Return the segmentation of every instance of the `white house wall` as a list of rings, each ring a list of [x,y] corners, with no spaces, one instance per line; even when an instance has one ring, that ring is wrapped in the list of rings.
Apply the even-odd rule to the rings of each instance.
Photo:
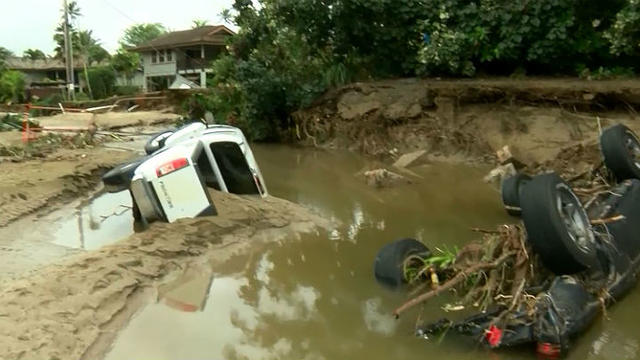
[[[152,63],[151,59],[154,54],[153,52],[148,52],[143,54],[144,75],[148,77],[153,76],[171,76],[176,74],[177,72],[175,57],[173,61],[168,62],[156,63]]]

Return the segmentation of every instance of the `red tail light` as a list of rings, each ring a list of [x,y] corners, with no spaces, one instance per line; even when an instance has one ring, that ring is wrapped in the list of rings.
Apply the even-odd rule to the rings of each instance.
[[[561,346],[557,344],[545,343],[538,343],[537,346],[537,352],[542,355],[543,355],[548,358],[559,358],[561,354]]]
[[[157,168],[156,173],[158,177],[161,177],[171,173],[175,171],[188,166],[189,164],[188,160],[185,158],[181,158],[169,162],[164,164]]]

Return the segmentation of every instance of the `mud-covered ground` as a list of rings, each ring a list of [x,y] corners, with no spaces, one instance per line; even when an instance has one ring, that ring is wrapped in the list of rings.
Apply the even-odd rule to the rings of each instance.
[[[2,283],[0,290],[0,359],[93,359],[101,357],[117,331],[155,285],[171,272],[182,268],[204,255],[214,267],[235,253],[258,246],[266,241],[277,241],[288,235],[315,231],[319,226],[328,227],[325,221],[292,203],[274,198],[259,200],[214,192],[213,199],[220,210],[220,216],[180,221],[172,224],[156,223],[148,230],[97,251],[84,253],[68,257],[62,262],[43,267],[18,280]]]
[[[220,216],[181,221],[173,224],[155,223],[147,230],[96,251],[71,250],[58,252],[51,263],[25,262],[24,267],[13,265],[11,270],[0,277],[0,359],[90,359],[101,358],[112,338],[138,306],[146,302],[156,287],[167,275],[205,258],[213,266],[235,254],[269,241],[276,241],[291,235],[314,231],[319,227],[328,227],[327,222],[297,205],[276,198],[258,199],[213,192],[212,196]],[[100,175],[115,165],[138,156],[144,142],[134,141],[126,133],[154,132],[148,125],[160,123],[167,127],[166,117],[157,118],[149,117],[148,122],[141,122],[132,116],[120,118],[113,114],[108,122],[101,122],[96,137],[89,139],[87,134],[64,134],[48,137],[43,135],[27,145],[20,143],[20,133],[2,133],[0,144],[14,151],[0,156],[0,228],[7,229],[17,220],[30,216],[41,216],[96,191],[100,186]],[[28,246],[13,247],[0,245],[0,259],[12,259],[12,264],[30,256],[15,251],[40,251]],[[58,126],[67,126],[78,121],[75,117],[57,118]],[[114,123],[117,128],[128,127],[121,132],[100,133],[113,128]],[[14,243],[20,239],[3,239],[3,243],[10,240]]]

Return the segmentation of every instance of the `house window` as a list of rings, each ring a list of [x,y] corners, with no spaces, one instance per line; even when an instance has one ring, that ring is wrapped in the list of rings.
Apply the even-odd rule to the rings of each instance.
[[[167,62],[171,62],[172,60],[172,50],[166,50],[166,58]]]
[[[152,52],[151,55],[151,63],[156,63],[157,61],[157,52]]]
[[[159,51],[158,53],[159,55],[158,62],[161,63],[165,62],[165,51]]]

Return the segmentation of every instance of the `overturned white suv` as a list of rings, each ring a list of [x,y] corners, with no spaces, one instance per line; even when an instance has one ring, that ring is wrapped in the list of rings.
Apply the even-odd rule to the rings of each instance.
[[[267,196],[267,190],[261,172],[244,135],[240,129],[224,125],[206,125],[202,123],[192,123],[179,129],[165,131],[151,138],[145,147],[147,156],[120,165],[105,174],[102,179],[108,192],[116,192],[130,190],[133,202],[133,214],[137,221],[148,222],[159,220],[172,222],[178,219],[218,214],[209,194],[210,189],[243,195]]]

